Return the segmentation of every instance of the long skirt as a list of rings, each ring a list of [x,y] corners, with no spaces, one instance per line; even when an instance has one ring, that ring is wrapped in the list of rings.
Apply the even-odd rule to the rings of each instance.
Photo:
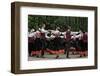
[[[41,45],[41,57],[43,57],[46,51],[47,47],[47,42],[46,38],[41,38],[41,43],[40,41]]]
[[[32,46],[33,48],[31,52],[31,55],[37,55],[41,53],[41,39],[40,38],[36,38],[34,41],[33,45]]]
[[[30,37],[28,37],[28,53],[30,57],[32,51],[34,48],[34,38]]]
[[[28,53],[30,57],[32,50],[33,52],[33,48],[34,44],[31,42],[28,42]]]
[[[78,44],[80,52],[81,51],[85,51],[84,44],[85,43],[81,40],[79,40]]]
[[[59,54],[64,53],[64,51],[62,47],[62,42],[61,44],[62,39],[60,37],[56,37],[56,38],[49,40],[48,40],[47,44],[48,42],[48,47],[47,45],[48,50],[47,51],[51,54]]]

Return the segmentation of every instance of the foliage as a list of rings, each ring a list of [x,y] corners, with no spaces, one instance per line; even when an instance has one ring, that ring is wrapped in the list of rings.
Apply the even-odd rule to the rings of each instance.
[[[44,22],[46,24],[46,28],[47,30],[50,29],[54,30],[56,27],[60,27],[61,32],[62,31],[66,30],[69,25],[71,28],[71,30],[75,31],[79,31],[81,28],[83,31],[87,31],[88,19],[87,17],[75,17],[71,16],[73,17],[69,16],[51,16],[37,15],[28,15],[28,26],[29,32],[32,28],[36,29],[40,28]]]

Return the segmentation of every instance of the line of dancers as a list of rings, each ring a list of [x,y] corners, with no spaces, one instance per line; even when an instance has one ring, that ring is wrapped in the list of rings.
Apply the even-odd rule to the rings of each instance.
[[[60,53],[61,54],[65,54],[67,59],[68,57],[69,59],[69,55],[71,51],[73,55],[75,52],[78,53],[79,53],[80,57],[85,56],[87,56],[88,44],[88,37],[87,32],[84,32],[80,30],[79,32],[72,32],[70,27],[65,29],[67,30],[63,32],[61,32],[59,27],[58,27],[54,30],[45,30],[46,25],[44,23],[42,27],[37,29],[37,30],[32,29],[29,33],[28,36],[29,34],[28,39],[28,46],[29,56],[33,56],[40,57],[44,58],[44,54],[47,53],[51,54],[55,54],[57,56],[54,58],[59,58]]]

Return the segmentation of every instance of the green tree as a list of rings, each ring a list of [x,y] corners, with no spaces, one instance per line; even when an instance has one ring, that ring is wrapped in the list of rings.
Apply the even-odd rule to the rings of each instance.
[[[37,29],[42,26],[43,23],[47,24],[46,25],[46,29],[53,29],[53,31],[56,27],[60,27],[62,31],[66,30],[68,26],[71,26],[71,29],[74,31],[79,31],[80,27],[81,29],[82,27],[83,31],[87,31],[88,22],[88,18],[86,17],[79,17],[65,16],[51,16],[37,15],[28,15],[28,26],[29,32],[32,28]]]

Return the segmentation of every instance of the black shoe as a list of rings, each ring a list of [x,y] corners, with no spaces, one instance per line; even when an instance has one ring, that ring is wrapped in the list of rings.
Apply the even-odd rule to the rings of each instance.
[[[38,58],[39,58],[39,55],[35,56]]]
[[[46,58],[43,56],[41,56],[41,58]]]
[[[66,56],[66,58],[71,58],[68,56]]]
[[[82,57],[81,54],[80,57]]]
[[[56,58],[57,60],[59,57],[59,55],[57,55]]]

